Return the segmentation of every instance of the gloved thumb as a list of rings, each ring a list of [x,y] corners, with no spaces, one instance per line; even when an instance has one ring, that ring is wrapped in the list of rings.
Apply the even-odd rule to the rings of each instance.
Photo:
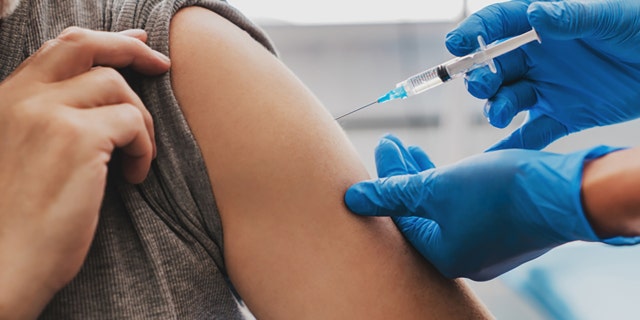
[[[544,38],[548,37],[559,40],[569,40],[589,37],[606,38],[617,35],[621,32],[616,27],[616,19],[623,10],[621,2],[607,1],[555,1],[553,2],[535,2],[530,5],[527,12],[529,21],[532,27],[536,29],[544,43]]]
[[[538,150],[545,147],[554,141],[569,134],[568,130],[566,126],[554,119],[542,114],[531,118],[507,137],[490,147],[485,151],[491,151],[516,148],[521,149],[533,149]]]
[[[422,198],[430,193],[422,192],[425,187],[423,183],[422,175],[429,173],[424,173],[393,176],[392,177],[360,182],[350,187],[345,194],[345,202],[348,208],[354,213],[367,216],[410,216],[423,213],[417,211],[422,203],[430,200]]]

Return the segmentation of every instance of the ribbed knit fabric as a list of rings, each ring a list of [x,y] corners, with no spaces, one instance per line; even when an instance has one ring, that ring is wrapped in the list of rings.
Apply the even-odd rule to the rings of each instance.
[[[47,319],[242,319],[239,304],[227,279],[223,257],[223,239],[220,219],[202,156],[172,92],[169,75],[147,78],[128,74],[128,81],[138,93],[154,118],[158,156],[146,181],[136,186],[125,183],[116,165],[111,166],[106,193],[96,236],[84,266],[76,278],[55,296],[40,317]],[[119,31],[131,28],[144,28],[149,34],[148,45],[168,55],[168,35],[170,18],[179,8],[196,5],[205,7],[232,21],[274,53],[269,40],[257,27],[225,2],[216,0],[24,0],[14,14],[0,21],[0,80],[4,79],[24,60],[41,46],[43,42],[56,36],[65,28],[72,25],[99,30]]]

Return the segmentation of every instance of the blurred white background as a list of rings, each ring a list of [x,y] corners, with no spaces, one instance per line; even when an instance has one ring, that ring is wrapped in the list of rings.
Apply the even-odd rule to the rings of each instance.
[[[460,0],[437,1],[431,0],[424,1],[406,0],[383,1],[379,0],[366,1],[362,0],[332,0],[316,1],[282,0],[265,1],[255,0],[230,0],[231,4],[240,9],[248,16],[257,21],[278,21],[291,24],[345,24],[368,23],[384,23],[440,21],[452,21],[460,18],[465,9],[472,12],[497,1],[485,0],[472,0],[468,1]]]
[[[468,14],[497,1],[464,0],[396,0],[392,1],[370,0],[335,0],[313,1],[289,0],[228,0],[266,30],[277,47],[280,57],[322,101],[332,114],[338,115],[376,99],[406,77],[452,58],[444,46],[444,35]],[[471,286],[498,319],[636,319],[633,291],[640,286],[640,278],[635,271],[640,268],[640,247],[614,248],[596,244],[575,243],[555,249],[546,255],[494,280],[480,283],[469,281]],[[448,164],[482,151],[516,128],[525,116],[519,115],[507,129],[492,128],[482,116],[483,101],[471,97],[465,90],[463,81],[458,79],[411,99],[376,105],[339,121],[371,173],[375,176],[373,152],[379,138],[386,133],[395,133],[408,144],[420,145],[427,151],[436,165]],[[562,139],[546,149],[553,152],[569,152],[599,144],[635,146],[640,135],[640,123],[636,121],[614,126],[588,130]]]

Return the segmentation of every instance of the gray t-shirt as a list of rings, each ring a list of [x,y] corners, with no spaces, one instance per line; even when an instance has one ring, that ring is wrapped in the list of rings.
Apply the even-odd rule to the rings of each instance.
[[[108,182],[96,236],[82,270],[74,280],[56,295],[40,316],[44,319],[119,319],[128,318],[151,319],[242,319],[239,303],[227,278],[223,256],[223,239],[220,219],[202,156],[172,91],[169,74],[157,77],[147,78],[125,72],[131,85],[139,94],[154,118],[158,156],[146,181],[139,186],[124,182],[115,161],[111,164]],[[169,20],[180,8],[197,5],[214,11],[237,25],[274,53],[268,39],[257,27],[223,0],[24,0],[14,14],[0,21],[0,80],[4,79],[22,62],[47,40],[56,37],[66,26],[77,26],[99,30],[119,31],[131,28],[144,28],[149,34],[148,45],[168,55]]]

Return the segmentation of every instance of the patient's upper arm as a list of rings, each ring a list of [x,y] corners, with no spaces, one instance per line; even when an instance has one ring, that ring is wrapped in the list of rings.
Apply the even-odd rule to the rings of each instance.
[[[172,81],[175,93],[203,154],[223,224],[225,261],[231,280],[254,314],[261,319],[341,318],[384,319],[401,319],[433,317],[470,318],[487,316],[460,282],[443,279],[409,247],[391,221],[386,218],[362,218],[349,213],[342,201],[347,186],[368,176],[356,153],[339,126],[308,90],[282,63],[244,32],[216,14],[201,8],[188,8],[179,12],[172,21],[170,44],[172,63]]]

